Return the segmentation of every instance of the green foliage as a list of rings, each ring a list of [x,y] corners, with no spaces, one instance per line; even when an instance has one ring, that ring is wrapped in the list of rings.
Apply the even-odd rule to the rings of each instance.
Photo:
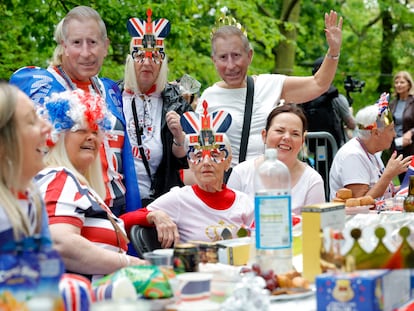
[[[392,75],[399,70],[411,70],[414,59],[413,11],[399,1],[391,0],[327,0],[301,1],[301,16],[298,24],[282,22],[282,1],[270,0],[222,0],[218,1],[204,0],[157,1],[129,0],[94,0],[87,4],[96,9],[101,15],[106,23],[111,44],[109,54],[102,69],[101,75],[117,80],[122,78],[124,70],[124,62],[129,49],[129,35],[126,29],[126,23],[129,17],[146,18],[146,9],[153,8],[153,19],[165,17],[171,22],[172,30],[165,43],[169,61],[169,77],[172,81],[187,72],[200,81],[203,89],[219,79],[210,58],[210,33],[216,19],[221,15],[224,8],[242,24],[247,28],[249,38],[255,51],[249,74],[273,72],[275,67],[275,51],[277,46],[286,39],[281,33],[281,25],[288,28],[296,27],[298,32],[295,57],[296,63],[293,69],[293,75],[310,75],[313,61],[326,53],[327,47],[324,31],[324,13],[334,9],[344,18],[342,51],[335,82],[340,91],[344,92],[343,81],[348,74],[367,83],[362,93],[352,93],[355,111],[361,107],[375,102],[379,95],[377,91],[380,77],[390,80],[388,92],[392,90]],[[68,11],[75,6],[81,4],[77,1],[43,0],[5,0],[0,3],[0,52],[0,78],[7,80],[16,69],[28,65],[33,65],[46,67],[55,47],[53,36],[55,26]],[[395,35],[387,57],[390,57],[392,68],[386,68],[386,72],[381,72],[383,35],[382,14],[386,11],[391,13]]]

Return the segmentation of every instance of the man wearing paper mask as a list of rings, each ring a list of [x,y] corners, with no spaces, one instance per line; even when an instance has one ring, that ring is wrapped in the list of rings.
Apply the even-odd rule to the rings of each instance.
[[[402,155],[398,156],[396,152],[393,152],[385,168],[380,156],[381,151],[390,148],[392,142],[396,135],[392,115],[388,107],[389,94],[383,93],[377,103],[363,108],[356,114],[357,135],[340,148],[335,157],[330,172],[330,188],[331,200],[335,197],[337,191],[341,188],[347,188],[352,190],[352,197],[356,198],[369,195],[377,201],[385,199],[393,196],[397,190],[394,186],[392,181],[394,177],[407,171],[409,164],[411,160],[411,156],[403,158]]]
[[[225,134],[231,123],[231,115],[223,111],[216,111],[211,114],[207,113],[207,102],[203,102],[203,113],[199,115],[193,112],[187,112],[181,118],[181,124],[187,135],[184,144],[190,169],[194,175],[196,181],[194,185],[174,188],[154,201],[145,208],[122,215],[127,230],[135,224],[146,226],[155,226],[158,234],[158,239],[163,247],[170,247],[172,243],[185,242],[193,240],[213,242],[219,240],[231,238],[237,238],[237,231],[242,227],[250,226],[254,218],[254,210],[252,202],[245,193],[230,189],[224,183],[224,172],[230,168],[232,155],[230,144]]]

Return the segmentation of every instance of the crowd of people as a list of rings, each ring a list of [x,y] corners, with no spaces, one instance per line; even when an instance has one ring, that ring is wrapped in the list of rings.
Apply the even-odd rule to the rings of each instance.
[[[211,58],[221,80],[203,91],[194,108],[180,93],[178,85],[167,81],[168,57],[163,45],[172,27],[167,19],[151,19],[152,11],[144,19],[132,18],[127,21],[127,29],[131,37],[129,53],[126,58],[124,79],[119,83],[98,76],[109,48],[106,26],[98,13],[90,7],[78,6],[69,11],[56,27],[55,34],[56,47],[49,68],[28,66],[17,70],[7,83],[0,84],[0,227],[0,247],[3,251],[8,241],[17,241],[36,234],[44,236],[59,253],[68,271],[95,279],[129,265],[147,264],[128,250],[129,229],[134,225],[155,226],[162,248],[190,240],[213,241],[237,236],[237,229],[250,226],[254,220],[254,170],[263,160],[264,148],[277,148],[279,158],[289,169],[292,187],[292,211],[299,214],[303,205],[325,202],[324,180],[318,172],[300,159],[298,155],[304,146],[308,123],[300,103],[308,102],[327,92],[333,81],[339,60],[342,37],[342,21],[333,10],[325,15],[325,29],[328,51],[311,76],[288,76],[277,74],[264,74],[248,77],[247,73],[253,57],[253,50],[244,32],[236,26],[226,25],[214,30],[211,41]],[[385,95],[375,104],[359,110],[354,120],[358,135],[345,143],[335,156],[330,173],[330,193],[333,197],[337,190],[344,187],[351,189],[355,197],[369,195],[376,199],[392,196],[395,192],[392,179],[405,173],[411,160],[414,125],[413,113],[413,81],[408,72],[400,72],[394,77],[395,95],[389,106]],[[385,167],[378,153],[391,147],[395,150]],[[185,186],[179,172],[183,170],[189,171],[194,182]],[[245,120],[248,94],[253,106],[250,120]],[[247,122],[248,129],[246,137],[240,125]]]

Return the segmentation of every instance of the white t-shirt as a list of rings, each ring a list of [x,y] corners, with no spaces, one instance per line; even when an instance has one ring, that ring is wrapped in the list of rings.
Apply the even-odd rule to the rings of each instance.
[[[286,76],[275,74],[262,74],[257,76],[254,85],[254,96],[250,131],[249,140],[247,148],[246,159],[253,158],[264,153],[264,145],[261,136],[261,132],[265,127],[266,122],[268,115],[279,101]],[[240,144],[243,125],[247,88],[228,89],[220,87],[216,84],[206,89],[200,97],[196,110],[199,114],[203,112],[203,108],[202,104],[205,99],[208,104],[208,111],[211,112],[218,110],[223,110],[231,114],[232,118],[232,124],[226,133],[231,143],[233,157],[232,162],[233,168],[239,161]]]
[[[209,242],[219,240],[223,229],[227,228],[235,239],[237,236],[237,232],[241,225],[250,226],[254,219],[254,211],[252,203],[246,194],[234,190],[236,194],[234,203],[228,208],[223,210],[212,208],[205,204],[196,194],[191,186],[186,186],[182,187],[175,187],[165,194],[161,196],[147,206],[148,211],[161,210],[167,213],[178,227],[181,242],[186,242],[190,240],[206,241]]]
[[[131,143],[133,158],[138,181],[141,198],[146,198],[150,197],[150,193],[151,181],[148,175],[139,150],[132,107],[132,99],[135,98],[138,122],[143,129],[141,137],[144,152],[147,158],[151,174],[155,174],[162,159],[163,155],[163,148],[161,136],[162,99],[159,94],[151,94],[151,96],[145,96],[145,101],[139,96],[124,92],[123,95],[123,108],[128,136]]]
[[[342,188],[350,184],[365,184],[372,188],[378,181],[384,169],[384,165],[380,156],[380,153],[372,154],[369,153],[364,150],[357,138],[354,138],[350,140],[339,149],[334,158],[330,171],[330,199],[334,198],[338,189]],[[384,199],[392,196],[392,190],[389,186],[384,194]]]
[[[325,202],[325,193],[323,180],[320,174],[310,166],[306,165],[306,168],[297,183],[291,188],[292,210],[295,214],[300,214],[302,207],[307,205],[321,203]],[[253,203],[254,197],[255,192],[254,188],[255,168],[254,163],[255,159],[249,159],[235,166],[232,171],[227,184],[228,187],[248,194]]]

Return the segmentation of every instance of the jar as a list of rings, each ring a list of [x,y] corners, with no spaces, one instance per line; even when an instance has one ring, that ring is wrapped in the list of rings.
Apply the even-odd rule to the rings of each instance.
[[[198,272],[199,257],[198,248],[195,244],[189,243],[184,243],[175,245],[174,249],[173,258],[174,269],[175,273],[194,272]]]

